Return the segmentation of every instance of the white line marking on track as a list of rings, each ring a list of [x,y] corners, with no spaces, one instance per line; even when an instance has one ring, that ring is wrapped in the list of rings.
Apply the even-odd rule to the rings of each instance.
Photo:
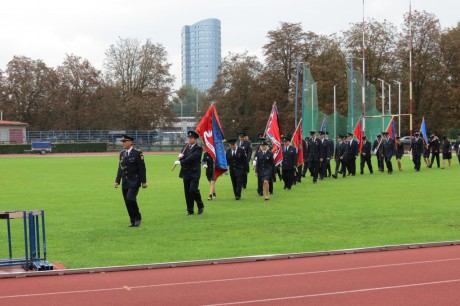
[[[346,291],[341,291],[322,293],[305,295],[274,298],[266,299],[252,300],[233,302],[224,303],[216,304],[208,304],[202,306],[217,306],[234,305],[255,303],[268,302],[285,300],[300,299],[316,297],[328,296],[344,294],[348,294],[365,292],[385,290],[403,288],[443,284],[449,283],[460,282],[460,279],[455,279],[451,280],[447,280],[430,282],[401,285],[382,287],[369,288],[352,290]]]
[[[341,272],[361,270],[391,267],[411,265],[437,263],[460,260],[460,258],[449,258],[451,259],[446,259],[423,261],[378,265],[366,266],[347,268],[326,270],[312,271],[294,273],[278,274],[255,276],[232,278],[207,280],[183,282],[158,284],[133,286],[128,287],[132,290],[136,289],[151,288],[173,286],[190,285],[208,283],[215,283],[233,281],[237,281],[283,277],[284,277],[319,274],[326,273]],[[127,285],[122,287],[105,288],[78,290],[72,291],[50,292],[27,294],[0,296],[0,299],[15,298],[31,297],[55,295],[66,294],[88,293],[121,290],[126,290]]]

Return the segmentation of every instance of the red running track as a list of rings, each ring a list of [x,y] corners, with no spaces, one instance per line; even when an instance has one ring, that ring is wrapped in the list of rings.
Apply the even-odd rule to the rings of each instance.
[[[156,305],[371,305],[460,305],[460,246],[443,247],[351,254],[256,262],[131,271],[57,276],[47,276],[7,279],[0,279],[0,305]]]

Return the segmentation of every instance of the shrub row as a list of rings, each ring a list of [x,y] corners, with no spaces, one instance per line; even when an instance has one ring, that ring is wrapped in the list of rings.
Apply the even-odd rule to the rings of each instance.
[[[52,153],[70,153],[93,152],[107,152],[107,143],[103,142],[98,143],[56,143],[52,144]],[[0,145],[0,154],[20,154],[25,153],[31,149],[31,144],[9,144],[7,145]]]

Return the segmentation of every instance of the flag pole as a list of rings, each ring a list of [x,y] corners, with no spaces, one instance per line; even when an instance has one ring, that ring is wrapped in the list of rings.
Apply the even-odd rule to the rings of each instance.
[[[410,69],[409,76],[409,99],[410,129],[410,138],[412,141],[412,135],[413,129],[412,125],[413,117],[412,119],[413,114],[412,103],[413,103],[412,82],[412,24],[411,5],[411,1],[409,1],[410,3],[409,18],[409,40],[410,38],[409,47],[410,47],[409,54],[409,71]]]
[[[269,118],[268,118],[264,132],[263,137],[265,137],[269,122],[270,122],[270,117],[273,111],[275,104],[276,106],[276,101],[275,101],[272,106],[272,107]]]
[[[366,80],[365,75],[365,29],[364,0],[363,1],[363,12],[362,33],[362,68],[363,72],[362,81],[362,123],[363,123],[361,127],[362,131],[364,131],[365,121],[365,84]]]

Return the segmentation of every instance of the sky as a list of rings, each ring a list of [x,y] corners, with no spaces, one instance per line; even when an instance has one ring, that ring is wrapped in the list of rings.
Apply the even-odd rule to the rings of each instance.
[[[33,59],[42,59],[48,66],[55,67],[61,64],[67,54],[73,54],[89,60],[98,69],[103,70],[105,51],[120,38],[137,38],[143,42],[147,39],[163,45],[168,53],[168,62],[172,64],[170,72],[176,77],[175,88],[181,87],[181,30],[184,25],[191,25],[203,19],[212,18],[220,19],[222,31],[222,58],[230,52],[245,52],[257,56],[262,60],[262,46],[267,43],[266,32],[278,29],[280,22],[302,23],[303,30],[326,35],[340,32],[349,28],[350,23],[361,22],[363,17],[363,0],[234,0],[228,1],[212,0],[132,0],[128,1],[112,0],[81,0],[77,1],[59,0],[15,0],[13,1],[2,1],[0,13],[0,69],[5,70],[8,62],[15,56],[26,56]],[[409,0],[364,0],[364,14],[366,19],[371,18],[381,21],[387,20],[399,27],[403,21],[403,15],[409,11]],[[442,28],[454,27],[460,19],[460,0],[412,0],[412,9],[432,13],[439,18]]]

